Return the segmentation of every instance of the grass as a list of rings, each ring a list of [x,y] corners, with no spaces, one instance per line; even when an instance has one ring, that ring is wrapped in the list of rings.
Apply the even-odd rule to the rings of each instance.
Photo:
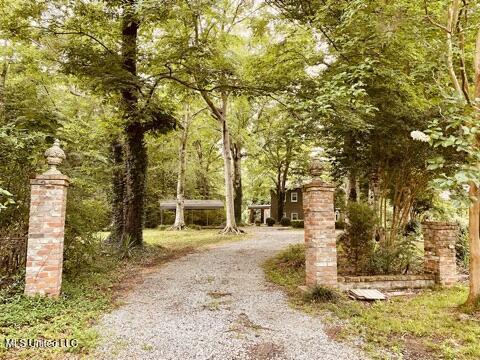
[[[191,247],[192,248],[197,248],[208,245],[225,242],[238,240],[239,238],[243,238],[247,235],[238,235],[234,236],[230,235],[220,235],[218,229],[198,230],[170,231],[162,231],[153,229],[144,230],[144,242],[151,245],[158,245],[173,249],[179,249]]]
[[[87,355],[98,343],[99,335],[93,326],[102,314],[112,309],[119,304],[118,298],[141,280],[146,273],[154,271],[159,264],[211,244],[242,239],[244,235],[238,236],[219,235],[217,230],[190,230],[179,232],[152,230],[145,230],[145,248],[135,252],[131,258],[122,260],[110,252],[105,252],[98,256],[89,264],[73,275],[65,274],[62,286],[62,294],[57,300],[44,297],[27,297],[23,295],[23,276],[19,275],[17,280],[9,287],[0,290],[0,359],[65,359],[71,357],[81,357]],[[10,338],[23,339],[75,339],[79,342],[77,347],[62,348],[6,350],[5,340]]]
[[[468,289],[463,286],[448,289],[440,288],[426,290],[414,296],[396,297],[384,302],[369,303],[353,301],[343,296],[332,302],[313,302],[297,288],[304,284],[305,272],[304,266],[297,265],[304,262],[305,256],[301,245],[296,245],[288,248],[266,262],[264,268],[269,280],[283,287],[289,296],[293,306],[304,311],[321,316],[326,316],[342,324],[341,329],[334,334],[336,339],[351,340],[359,337],[364,340],[364,347],[374,358],[391,359],[392,355],[399,359],[480,359],[480,315],[474,314],[463,312],[460,305],[466,300]]]

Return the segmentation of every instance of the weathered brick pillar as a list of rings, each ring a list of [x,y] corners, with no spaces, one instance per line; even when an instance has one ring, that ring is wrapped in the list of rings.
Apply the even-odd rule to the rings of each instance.
[[[311,172],[315,179],[303,186],[303,198],[305,238],[306,264],[306,286],[311,287],[318,285],[333,287],[337,287],[337,255],[335,229],[334,194],[334,186],[321,181],[318,177],[321,173],[322,167],[321,163],[319,159],[312,160]]]
[[[434,275],[436,283],[445,286],[450,286],[456,283],[458,279],[456,267],[456,256],[455,245],[459,230],[457,225],[445,222],[424,222],[422,225],[424,241],[424,248],[425,252],[424,259],[424,267],[425,273]]]
[[[64,152],[60,149],[58,140],[56,140],[54,146],[46,151],[45,155],[51,168],[46,173],[37,176],[31,180],[31,196],[27,254],[25,290],[25,295],[33,295],[40,294],[55,297],[60,294],[62,277],[64,232],[66,207],[67,191],[69,180],[67,176],[63,175],[56,169],[56,165],[60,164],[65,157]]]

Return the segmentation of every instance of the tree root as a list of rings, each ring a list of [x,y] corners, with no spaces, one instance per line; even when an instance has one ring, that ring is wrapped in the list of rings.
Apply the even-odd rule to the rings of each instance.
[[[245,233],[245,231],[237,227],[229,226],[227,226],[218,233],[224,235],[228,234],[237,235],[244,233]]]

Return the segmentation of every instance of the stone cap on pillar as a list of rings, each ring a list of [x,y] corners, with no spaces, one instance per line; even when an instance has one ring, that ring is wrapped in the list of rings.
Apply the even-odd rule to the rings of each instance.
[[[65,152],[61,149],[59,140],[55,138],[53,146],[46,150],[44,154],[47,162],[50,167],[43,175],[63,175],[56,167],[61,164],[66,157]]]
[[[50,185],[69,186],[69,177],[61,173],[56,167],[61,164],[66,157],[65,152],[61,149],[59,140],[55,138],[54,144],[50,148],[45,151],[44,155],[49,166],[50,167],[47,171],[40,175],[35,176],[35,178],[30,180],[30,185]]]
[[[329,183],[322,181],[320,177],[325,169],[324,163],[324,159],[317,156],[312,158],[310,165],[309,171],[313,179],[309,182],[303,185],[303,188],[306,189],[313,187],[319,187],[327,189],[331,189],[332,192],[335,186]]]

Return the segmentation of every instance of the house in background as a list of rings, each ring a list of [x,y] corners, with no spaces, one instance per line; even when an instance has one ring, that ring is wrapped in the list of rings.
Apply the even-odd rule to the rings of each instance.
[[[304,220],[303,205],[303,201],[302,188],[298,187],[293,189],[287,190],[285,202],[284,207],[284,212],[283,217],[287,217],[291,220]],[[277,195],[271,190],[271,217],[275,219],[278,223],[281,219],[277,219],[278,199]]]

